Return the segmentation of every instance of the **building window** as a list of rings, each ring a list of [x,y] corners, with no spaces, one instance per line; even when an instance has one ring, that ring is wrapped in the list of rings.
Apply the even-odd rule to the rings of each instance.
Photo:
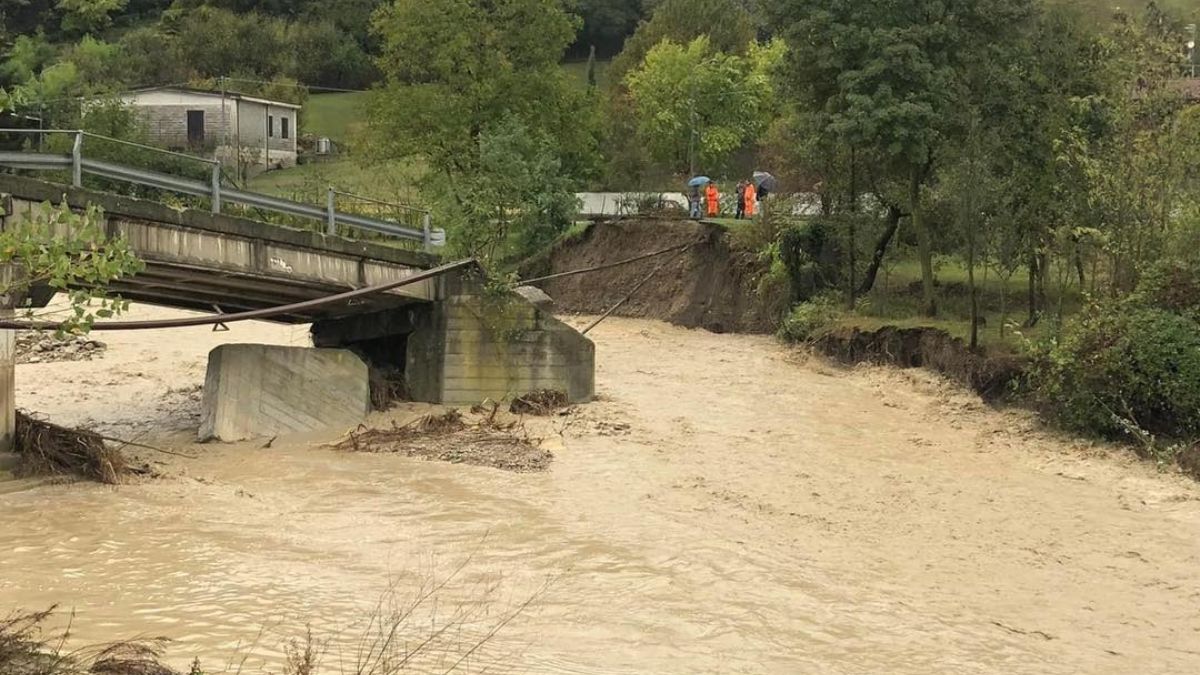
[[[290,118],[286,117],[280,117],[281,129],[281,137],[284,139],[289,139],[290,135]]]
[[[268,120],[268,137],[274,138],[274,116],[268,115],[267,122]]]

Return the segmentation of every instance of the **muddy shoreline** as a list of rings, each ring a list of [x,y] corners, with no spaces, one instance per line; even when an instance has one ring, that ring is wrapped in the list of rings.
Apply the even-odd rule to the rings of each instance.
[[[810,345],[815,351],[845,365],[865,363],[903,368],[922,368],[946,377],[978,394],[985,402],[1013,401],[1029,362],[1017,356],[998,356],[972,352],[963,341],[940,329],[886,326],[874,331],[866,331],[856,328],[840,328],[821,335]]]

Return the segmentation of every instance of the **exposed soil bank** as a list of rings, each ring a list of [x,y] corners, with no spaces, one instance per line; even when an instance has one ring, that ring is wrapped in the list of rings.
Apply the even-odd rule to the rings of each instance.
[[[523,276],[530,278],[610,264],[679,245],[693,244],[683,253],[670,253],[617,267],[536,284],[552,297],[557,310],[565,313],[601,314],[620,301],[655,269],[661,267],[655,276],[615,313],[620,316],[659,319],[690,328],[703,328],[713,332],[772,333],[783,309],[782,303],[757,293],[758,267],[753,255],[733,250],[726,232],[718,226],[693,221],[640,219],[627,221],[596,223],[580,236],[561,243],[546,256],[528,265]]]
[[[655,269],[661,266],[655,277],[615,313],[621,316],[658,319],[690,328],[703,328],[713,332],[768,333],[776,330],[786,299],[767,296],[758,289],[759,266],[753,255],[733,249],[727,232],[718,226],[693,221],[641,219],[594,224],[580,236],[563,242],[527,267],[525,277],[542,276],[606,265],[679,245],[693,244],[682,254],[671,253],[617,267],[556,279],[537,284],[553,298],[557,310],[568,313],[599,314],[616,304]],[[989,401],[1010,395],[1026,364],[1017,357],[976,355],[960,340],[939,329],[886,327],[873,332],[847,328],[828,333],[814,344],[817,351],[845,364],[866,363],[932,370],[970,388]]]
[[[1010,395],[1024,372],[1025,362],[1017,357],[987,356],[971,352],[961,339],[953,337],[943,330],[930,328],[901,328],[888,326],[872,332],[853,328],[838,329],[823,335],[814,342],[813,346],[817,351],[838,361],[851,364],[863,362],[907,368],[924,368],[943,375],[970,388],[986,400],[993,401]]]

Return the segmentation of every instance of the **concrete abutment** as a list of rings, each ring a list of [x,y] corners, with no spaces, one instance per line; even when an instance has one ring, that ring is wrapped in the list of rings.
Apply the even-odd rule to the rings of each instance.
[[[585,336],[518,294],[507,290],[489,290],[480,280],[480,271],[449,275],[441,281],[441,299],[433,303],[421,303],[379,313],[313,324],[312,335],[316,347],[347,347],[369,361],[372,367],[388,375],[402,373],[408,394],[416,401],[453,405],[472,405],[488,399],[501,401],[545,388],[565,393],[571,402],[589,401],[594,395],[594,345]]]

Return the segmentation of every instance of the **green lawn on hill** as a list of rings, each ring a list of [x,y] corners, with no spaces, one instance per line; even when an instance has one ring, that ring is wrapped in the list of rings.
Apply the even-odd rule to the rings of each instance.
[[[319,137],[327,137],[339,143],[346,143],[350,141],[353,134],[365,124],[366,112],[365,108],[368,94],[364,92],[336,93],[317,94],[310,97],[302,113],[302,132]]]

